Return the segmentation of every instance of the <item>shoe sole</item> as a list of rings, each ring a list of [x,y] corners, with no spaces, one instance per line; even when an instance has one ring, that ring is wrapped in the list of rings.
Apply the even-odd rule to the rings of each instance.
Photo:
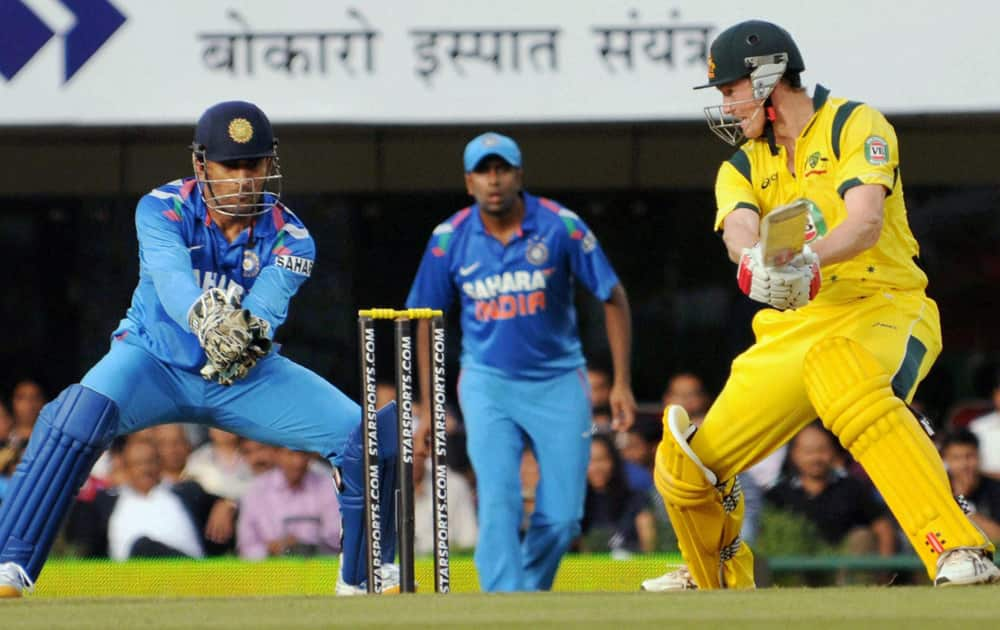
[[[684,586],[674,586],[663,588],[662,587],[656,588],[649,588],[645,585],[641,585],[640,590],[644,592],[670,592],[692,590],[696,590],[695,588]]]
[[[946,578],[940,578],[940,581],[935,579],[934,586],[936,587],[943,588],[959,586],[965,586],[986,585],[1000,583],[1000,574],[993,574],[986,577],[986,579],[974,579],[967,581],[953,581]]]

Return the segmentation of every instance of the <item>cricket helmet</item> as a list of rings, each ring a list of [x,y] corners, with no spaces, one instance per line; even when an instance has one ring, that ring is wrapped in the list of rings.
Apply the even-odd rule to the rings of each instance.
[[[760,20],[749,20],[737,24],[725,30],[716,37],[711,46],[708,62],[708,82],[694,88],[699,89],[719,86],[747,77],[753,77],[754,71],[764,65],[784,62],[784,72],[799,73],[805,70],[804,62],[796,44],[789,33],[778,25]]]
[[[255,216],[268,212],[280,198],[282,177],[278,159],[277,142],[268,118],[260,108],[252,103],[241,101],[224,101],[209,107],[198,120],[191,148],[197,161],[204,166],[207,161],[224,163],[269,158],[269,166],[266,176],[240,179],[208,179],[199,175],[199,182],[212,209],[229,216]],[[241,184],[237,192],[224,194],[215,194],[214,187],[223,182]]]
[[[752,100],[760,102],[756,116],[770,106],[770,96],[782,77],[789,77],[795,86],[799,86],[798,75],[805,69],[804,62],[796,44],[788,32],[780,26],[761,20],[749,20],[737,24],[723,31],[712,43],[708,60],[708,82],[694,88],[719,87],[747,77],[751,81]],[[737,146],[746,140],[740,121],[729,115],[723,105],[704,107],[705,117],[711,130],[728,144]],[[770,134],[770,121],[766,121],[765,128]]]

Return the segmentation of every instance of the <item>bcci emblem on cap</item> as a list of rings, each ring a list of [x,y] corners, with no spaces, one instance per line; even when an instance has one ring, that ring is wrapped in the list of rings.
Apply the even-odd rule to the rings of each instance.
[[[242,101],[226,101],[212,106],[203,113],[196,126],[194,140],[191,146],[195,172],[207,204],[211,210],[227,216],[256,216],[269,212],[280,199],[282,179],[278,157],[277,142],[267,116],[254,104]]]
[[[253,125],[243,117],[239,117],[232,120],[229,124],[228,129],[229,137],[235,142],[241,144],[246,144],[253,138]]]

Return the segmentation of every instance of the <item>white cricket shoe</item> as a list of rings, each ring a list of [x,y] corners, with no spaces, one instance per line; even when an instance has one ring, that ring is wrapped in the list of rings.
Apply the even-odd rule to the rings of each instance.
[[[400,591],[400,578],[398,565],[394,564],[383,564],[380,570],[382,578],[382,594],[398,594]],[[338,578],[336,583],[335,592],[336,596],[346,596],[367,595],[367,585],[363,583],[357,586],[348,584],[343,580],[342,575],[338,569]]]
[[[966,547],[960,547],[942,552],[937,563],[937,574],[933,585],[942,587],[949,586],[983,584],[1000,582],[1000,569],[994,563],[989,554],[983,549]]]
[[[682,590],[695,590],[697,588],[687,567],[682,564],[680,567],[663,575],[645,580],[641,583],[641,590],[652,592],[664,592]]]
[[[12,562],[0,564],[0,599],[5,598],[17,598],[21,597],[24,591],[32,591],[34,587],[33,582],[21,566]]]

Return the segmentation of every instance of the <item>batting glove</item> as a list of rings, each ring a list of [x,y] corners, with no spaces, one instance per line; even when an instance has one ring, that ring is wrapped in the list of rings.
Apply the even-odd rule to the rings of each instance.
[[[821,286],[821,273],[820,269],[821,265],[819,257],[814,253],[808,245],[804,245],[802,252],[794,257],[788,266],[804,269],[808,269],[810,278],[808,296],[809,300],[814,299],[820,290]]]
[[[737,278],[740,289],[752,299],[780,310],[795,309],[806,305],[818,292],[820,283],[819,264],[818,257],[807,248],[788,264],[777,267],[769,267],[764,264],[760,244],[743,250],[738,270]]]

